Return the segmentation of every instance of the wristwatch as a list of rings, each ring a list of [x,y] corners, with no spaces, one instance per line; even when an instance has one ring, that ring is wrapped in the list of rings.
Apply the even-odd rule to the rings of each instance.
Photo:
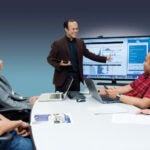
[[[121,94],[117,94],[116,99],[118,101],[120,101]]]

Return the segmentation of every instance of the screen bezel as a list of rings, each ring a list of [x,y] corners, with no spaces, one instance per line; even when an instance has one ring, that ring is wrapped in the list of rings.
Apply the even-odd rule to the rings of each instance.
[[[102,39],[106,40],[104,39],[108,40],[111,39],[109,40],[113,39],[111,40],[116,39],[120,39],[118,38],[123,39],[132,38],[130,39],[135,38],[150,38],[150,35],[141,35],[137,36],[135,35],[133,36],[117,36],[103,37],[104,36],[93,37],[81,38],[84,42],[86,46],[86,44],[85,40],[104,40]],[[136,79],[126,78],[100,78],[96,77],[98,78],[89,77],[87,77],[92,79],[95,80],[100,80],[105,81],[103,80],[110,81],[111,81],[112,84],[115,84],[119,81],[133,81]],[[148,49],[148,53],[150,50],[150,49]],[[85,77],[84,73],[83,76]]]

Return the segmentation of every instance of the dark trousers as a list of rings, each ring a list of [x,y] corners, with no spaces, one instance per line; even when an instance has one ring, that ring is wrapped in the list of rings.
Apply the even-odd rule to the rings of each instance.
[[[65,93],[67,90],[69,86],[70,80],[71,82],[71,77],[74,79],[70,88],[69,87],[69,91],[80,91],[80,78],[78,73],[74,72],[69,72],[68,76],[67,76],[65,81],[64,81],[63,85],[59,86],[57,86],[55,87],[55,91],[57,91]]]

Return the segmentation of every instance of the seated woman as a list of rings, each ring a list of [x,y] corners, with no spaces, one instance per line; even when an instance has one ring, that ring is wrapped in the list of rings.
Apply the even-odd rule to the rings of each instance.
[[[0,97],[0,105],[3,107],[17,107],[22,108],[31,109],[34,103],[38,98],[38,96],[30,97],[32,98],[24,97],[18,94],[13,91],[11,86],[4,76],[0,75],[0,94],[1,92]],[[3,70],[3,62],[0,58],[0,70]]]
[[[12,140],[5,142],[7,141],[0,141],[0,150],[5,150],[3,149],[10,150],[31,150],[35,149],[33,148],[33,144],[30,138],[26,137],[30,135],[30,131],[29,124],[27,124],[27,123],[20,120],[16,121],[12,121],[6,118],[2,115],[0,113],[0,136],[7,132],[10,132],[13,136]]]

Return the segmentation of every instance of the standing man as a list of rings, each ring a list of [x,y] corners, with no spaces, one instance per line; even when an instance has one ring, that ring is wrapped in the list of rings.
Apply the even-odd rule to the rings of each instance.
[[[53,82],[55,85],[55,90],[58,91],[65,92],[67,87],[67,82],[68,78],[72,76],[74,80],[71,87],[70,86],[70,91],[80,91],[80,81],[84,82],[83,81],[83,56],[87,57],[95,61],[106,63],[107,60],[111,60],[111,57],[104,57],[96,55],[90,52],[89,52],[84,43],[82,40],[77,38],[77,35],[79,30],[77,21],[73,20],[74,19],[70,19],[64,22],[64,29],[66,34],[65,37],[62,38],[55,41],[54,42],[51,47],[51,50],[47,58],[48,63],[52,65],[55,69]]]

